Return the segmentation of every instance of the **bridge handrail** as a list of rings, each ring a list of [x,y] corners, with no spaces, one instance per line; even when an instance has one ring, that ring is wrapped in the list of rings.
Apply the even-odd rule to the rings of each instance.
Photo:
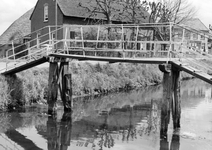
[[[0,71],[7,70],[9,69],[7,68],[15,68],[19,65],[16,64],[22,64],[22,61],[18,61],[21,60],[26,60],[25,62],[28,63],[30,62],[26,61],[29,59],[29,61],[31,60],[31,56],[35,56],[35,54],[41,55],[43,56],[38,57],[37,59],[41,58],[42,57],[44,56],[42,54],[47,54],[45,55],[47,58],[49,54],[54,53],[53,48],[54,45],[49,46],[51,47],[44,47],[36,50],[36,51],[29,54],[25,56],[23,56],[15,60],[16,63],[8,66],[8,64],[11,62],[7,60],[6,64],[6,68],[0,70]],[[58,40],[53,44],[59,44],[57,43],[64,41],[62,40]],[[49,40],[45,41],[41,43],[49,42]],[[25,58],[28,57],[28,59],[22,59]],[[22,53],[24,52],[22,51],[21,51]],[[27,51],[29,50],[24,50]],[[19,53],[15,54],[16,55]],[[13,57],[15,56],[10,56]],[[36,47],[35,45],[34,47]],[[33,48],[32,46],[31,48]]]
[[[7,42],[6,44],[1,45],[2,47],[8,45],[10,41],[11,42],[15,43],[16,40],[19,40],[25,37],[27,37],[31,35],[39,32],[45,29],[51,28],[54,27],[56,28],[57,27],[53,25],[48,25],[50,26],[46,26],[34,31],[29,34],[25,35],[24,36],[20,38],[16,38]],[[61,26],[56,26],[58,27],[63,27]]]
[[[33,39],[25,43],[19,45],[6,51],[6,57],[7,57],[9,52],[12,51],[14,51],[14,49],[20,48],[20,47],[25,45],[27,43],[31,44],[30,43],[37,40],[36,38],[34,39]],[[39,37],[41,38],[47,36],[50,34],[55,32],[63,28],[64,27],[61,27],[57,29],[42,35],[42,36]],[[51,26],[50,25],[50,27],[51,27]]]
[[[203,31],[192,28],[186,25],[182,25],[176,24],[174,25],[177,26],[183,29],[187,30],[191,32],[193,32],[199,35],[203,36],[207,38],[210,38],[211,40],[212,34],[208,32],[209,33],[203,32]]]
[[[48,36],[50,38],[38,44],[41,46],[48,43],[50,48],[45,47],[41,47],[41,48],[36,45],[27,48],[19,52],[15,53],[14,49],[26,44],[20,45],[14,48],[12,48],[6,51],[6,65],[10,63],[11,57],[15,61],[19,61],[26,60],[31,61],[30,58],[36,55],[37,59],[40,55],[45,53],[47,57],[49,53],[49,49],[53,50],[53,46],[56,49],[59,42],[63,42],[63,48],[59,52],[57,48],[54,53],[61,53],[73,51],[82,51],[83,53],[76,53],[79,55],[89,55],[90,53],[84,53],[91,51],[95,52],[99,50],[104,52],[114,52],[118,51],[124,53],[120,57],[125,58],[125,54],[127,54],[127,57],[133,57],[134,54],[139,57],[150,57],[158,56],[160,57],[164,57],[172,58],[172,52],[186,54],[186,51],[182,52],[184,50],[182,46],[188,46],[187,42],[183,40],[185,36],[184,34],[182,39],[177,38],[173,38],[174,33],[173,30],[173,26],[177,25],[176,26],[184,30],[188,30],[192,32],[196,31],[183,26],[172,23],[148,23],[144,24],[137,25],[133,24],[125,24],[89,25],[67,25],[60,27],[53,31],[49,30],[49,32],[38,37],[41,38]],[[104,38],[109,35],[108,32],[102,32],[103,36],[101,35],[99,39],[100,26],[104,28],[103,30],[106,31],[108,30],[103,27],[114,28],[114,29],[119,28],[116,33],[115,38]],[[153,31],[156,27],[160,35],[163,30],[159,27],[166,27],[165,34],[164,38],[156,37],[156,40],[148,40],[153,38],[148,36],[153,34],[148,30]],[[62,31],[65,35],[65,39],[57,40],[52,40],[50,34],[62,29],[66,29]],[[95,27],[98,31],[93,39],[89,39],[88,36],[84,37],[84,35],[90,34],[90,30],[87,30],[86,27]],[[69,29],[70,31],[74,30],[77,36],[72,39],[66,34],[69,34]],[[100,45],[99,47],[97,43],[118,43],[111,47],[106,45]],[[38,39],[33,39],[27,42],[28,43],[33,42]],[[127,38],[124,38],[124,34],[129,34]],[[144,44],[144,46],[138,46],[135,44]],[[92,44],[85,45],[85,41]],[[117,57],[117,55],[111,55],[111,57]],[[18,58],[17,56],[21,54],[24,54]],[[141,53],[145,53],[148,55],[138,54]],[[96,53],[91,53],[93,55],[97,56]],[[126,48],[124,44],[129,44]],[[142,36],[139,40],[138,36]],[[164,47],[160,46],[164,43]],[[11,49],[14,52],[10,53]],[[203,33],[197,32],[201,35]],[[197,51],[195,55],[199,54]],[[69,44],[73,42],[75,44]],[[171,45],[177,45],[176,47]],[[122,28],[126,28],[125,30]],[[53,53],[53,51],[50,52]]]
[[[37,45],[35,45],[31,47],[21,51],[12,55],[6,57],[6,59],[8,59],[16,56],[17,55],[21,54],[30,50],[34,48],[37,48]],[[46,44],[46,43],[51,41],[52,40],[47,40],[45,41],[40,43],[40,45]],[[17,59],[16,58],[16,60],[17,60]]]

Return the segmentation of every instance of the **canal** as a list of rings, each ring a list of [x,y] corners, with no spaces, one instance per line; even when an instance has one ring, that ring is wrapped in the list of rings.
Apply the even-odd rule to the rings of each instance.
[[[170,120],[167,139],[160,140],[160,127],[162,91],[162,86],[154,86],[129,92],[115,93],[105,96],[100,96],[95,98],[79,99],[74,99],[74,109],[72,114],[63,113],[58,104],[58,112],[53,116],[48,116],[46,107],[38,106],[40,107],[27,108],[14,112],[0,114],[0,150],[110,150],[189,150],[212,150],[212,86],[199,80],[195,80],[183,81],[181,85],[181,105],[182,109],[181,116],[181,129],[174,131],[171,117]]]

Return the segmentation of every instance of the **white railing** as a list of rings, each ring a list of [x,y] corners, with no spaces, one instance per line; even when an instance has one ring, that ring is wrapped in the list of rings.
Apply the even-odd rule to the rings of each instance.
[[[144,58],[149,57],[162,58],[168,58],[167,61],[170,61],[173,57],[177,58],[198,57],[211,58],[211,55],[204,53],[200,54],[197,50],[193,50],[188,48],[191,41],[186,40],[187,33],[194,33],[209,38],[210,36],[206,35],[201,32],[196,31],[184,26],[176,25],[172,23],[161,23],[155,24],[151,23],[147,24],[136,25],[128,24],[123,24],[119,25],[115,24],[111,25],[68,25],[64,26],[52,31],[50,26],[48,27],[48,31],[38,37],[43,41],[36,45],[38,39],[36,38],[31,40],[26,43],[12,48],[7,50],[5,59],[6,63],[6,68],[3,70],[8,70],[29,62],[42,58],[43,56],[47,56],[51,53],[60,53],[72,55],[92,56],[105,57],[120,57],[124,59],[129,58]],[[52,38],[52,34],[56,32],[63,36],[56,40]],[[15,51],[22,46],[24,47],[27,45],[29,46],[19,52]],[[43,28],[33,33],[35,33],[47,28]],[[189,53],[193,53],[192,57]]]

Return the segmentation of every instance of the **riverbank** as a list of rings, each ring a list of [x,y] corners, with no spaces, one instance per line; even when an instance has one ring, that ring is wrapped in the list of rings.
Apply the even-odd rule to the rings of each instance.
[[[73,97],[81,97],[95,95],[105,94],[115,92],[119,92],[125,90],[130,90],[147,86],[152,85],[160,84],[162,81],[162,74],[159,70],[157,65],[137,64],[117,63],[113,64],[103,63],[94,63],[73,61],[70,64],[70,72],[72,75],[72,79]],[[7,78],[0,76],[0,109],[13,108],[17,106],[29,106],[34,103],[46,104],[47,95],[48,91],[48,68],[33,68],[16,74],[15,76],[7,77]],[[186,74],[182,74],[183,78],[190,78],[190,76]]]
[[[93,95],[104,94],[114,92],[118,92],[124,90],[129,90],[137,88],[144,87],[148,85],[153,85],[161,83],[162,79],[162,74],[159,70],[157,65],[136,64],[118,63],[114,64],[102,63],[95,63],[72,61],[70,64],[70,73],[72,73],[72,77],[73,97],[80,97],[88,95]],[[46,103],[47,96],[48,76],[48,68],[35,68],[19,73],[14,76],[5,78],[6,77],[0,77],[0,108],[3,109],[8,107],[6,106],[29,105],[37,102]]]

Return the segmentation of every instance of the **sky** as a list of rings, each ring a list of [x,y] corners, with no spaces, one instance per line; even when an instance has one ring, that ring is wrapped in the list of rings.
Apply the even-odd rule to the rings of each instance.
[[[34,7],[37,1],[38,0],[0,0],[1,1],[0,10],[0,35],[17,19],[21,16],[27,11],[33,7]],[[209,24],[212,24],[212,0],[188,0],[197,10],[197,16],[195,16],[201,19],[201,20],[208,28]]]

